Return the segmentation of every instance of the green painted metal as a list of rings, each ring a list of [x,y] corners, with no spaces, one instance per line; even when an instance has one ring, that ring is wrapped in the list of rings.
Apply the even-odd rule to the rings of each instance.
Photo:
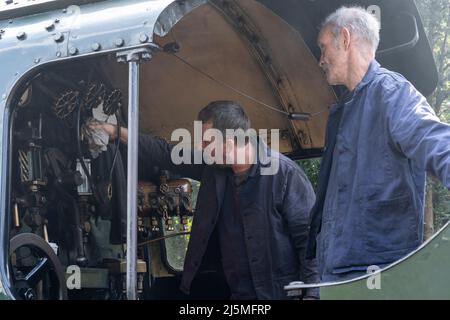
[[[396,299],[400,300],[409,299],[450,299],[450,225],[448,224],[421,248],[413,254],[395,264],[380,272],[380,289],[369,289],[368,282],[374,284],[373,278],[365,278],[341,284],[321,288],[321,299],[327,300],[331,299],[374,300],[387,300]]]
[[[109,289],[110,286],[108,277],[109,273],[107,269],[93,268],[80,268],[80,278],[81,282],[80,284],[80,288],[85,289]],[[65,276],[66,284],[70,278],[72,275],[72,273],[66,273]]]
[[[1,281],[0,283],[0,301],[3,300],[11,300],[11,298],[6,295],[2,286]]]
[[[6,296],[7,295],[0,294],[0,301],[3,300],[9,300],[11,299]]]

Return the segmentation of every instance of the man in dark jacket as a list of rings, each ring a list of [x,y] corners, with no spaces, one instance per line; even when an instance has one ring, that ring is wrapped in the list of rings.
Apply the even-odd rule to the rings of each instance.
[[[381,67],[374,58],[379,41],[379,22],[363,8],[349,8],[343,7],[328,17],[320,33],[318,42],[322,52],[320,63],[331,85],[346,85],[348,93],[330,109],[326,138],[326,148],[322,159],[316,203],[312,215],[311,231],[308,243],[308,257],[315,257],[316,249],[322,281],[338,281],[365,274],[371,266],[383,267],[394,262],[417,248],[422,242],[424,197],[426,170],[438,177],[446,187],[450,189],[450,126],[439,121],[424,97],[401,75]]]
[[[307,283],[313,283],[319,281],[315,261],[305,261],[306,241],[309,229],[310,211],[316,199],[311,185],[304,173],[297,164],[281,154],[267,148],[259,149],[263,142],[246,135],[244,144],[239,144],[236,139],[228,136],[226,130],[241,130],[246,133],[250,128],[250,121],[241,106],[231,101],[218,101],[210,104],[199,113],[203,134],[213,127],[225,136],[223,141],[202,141],[203,150],[210,148],[212,143],[218,143],[211,155],[224,149],[223,164],[216,162],[209,166],[203,162],[198,164],[182,163],[175,166],[172,153],[174,147],[161,139],[147,135],[141,135],[139,141],[139,157],[151,165],[166,169],[201,182],[188,250],[186,256],[181,286],[182,291],[189,293],[192,282],[198,271],[214,230],[217,231],[223,269],[233,299],[283,299],[287,297],[283,287],[293,281],[302,280]],[[109,124],[102,124],[103,128],[113,140],[117,136],[115,127]],[[318,290],[312,289],[305,292],[305,297],[318,298]],[[121,129],[121,138],[126,144],[127,138],[127,129]],[[277,170],[267,175],[267,170],[275,162]],[[240,155],[245,161],[236,161]]]

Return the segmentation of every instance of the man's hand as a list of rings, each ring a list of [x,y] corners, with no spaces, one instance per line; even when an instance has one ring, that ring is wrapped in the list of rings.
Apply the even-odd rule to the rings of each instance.
[[[97,121],[95,121],[89,125],[90,128],[94,130],[102,129],[103,130],[107,133],[111,141],[117,139],[117,126],[109,123]]]
[[[118,137],[118,126],[109,123],[97,121],[96,121],[88,125],[91,129],[96,130],[100,129],[107,133],[111,141],[116,140]],[[120,127],[120,139],[122,143],[127,144],[128,140],[128,132],[126,128]]]

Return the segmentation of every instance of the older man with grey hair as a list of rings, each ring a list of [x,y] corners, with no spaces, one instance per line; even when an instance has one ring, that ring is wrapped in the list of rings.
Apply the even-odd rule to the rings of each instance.
[[[423,213],[426,170],[438,177],[446,187],[450,189],[450,126],[439,121],[424,97],[400,74],[382,68],[374,58],[379,42],[380,24],[375,17],[360,7],[342,7],[325,19],[317,41],[321,51],[320,65],[325,72],[329,85],[344,85],[348,90],[338,102],[331,107],[327,126],[326,143],[322,161],[316,203],[313,209],[308,248],[308,258],[317,257],[322,281],[342,280],[367,273],[369,266],[384,267],[413,251],[421,244],[423,235]]]

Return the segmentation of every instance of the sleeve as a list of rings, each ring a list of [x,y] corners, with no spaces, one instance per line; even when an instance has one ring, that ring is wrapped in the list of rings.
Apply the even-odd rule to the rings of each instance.
[[[194,152],[190,148],[185,151],[190,153],[190,163],[174,164],[172,160],[172,151],[174,147],[161,138],[149,135],[139,134],[139,144],[138,148],[139,152],[139,163],[148,166],[156,166],[162,169],[168,170],[172,172],[177,173],[187,178],[191,178],[195,180],[201,180],[201,178],[205,164],[204,163],[198,164],[194,164]]]
[[[434,175],[450,190],[450,125],[441,122],[423,96],[408,82],[404,82],[392,89],[387,89],[383,97],[383,102],[387,108],[388,127],[393,143],[404,156],[412,160],[418,165]]]
[[[283,200],[282,213],[287,223],[288,227],[296,251],[297,249],[300,268],[300,280],[306,283],[319,283],[319,277],[316,259],[306,259],[306,250],[309,231],[310,213],[315,201],[315,195],[310,182],[299,166],[298,168],[290,170],[287,176],[286,181]],[[304,296],[307,297],[319,298],[319,288],[306,289]]]

